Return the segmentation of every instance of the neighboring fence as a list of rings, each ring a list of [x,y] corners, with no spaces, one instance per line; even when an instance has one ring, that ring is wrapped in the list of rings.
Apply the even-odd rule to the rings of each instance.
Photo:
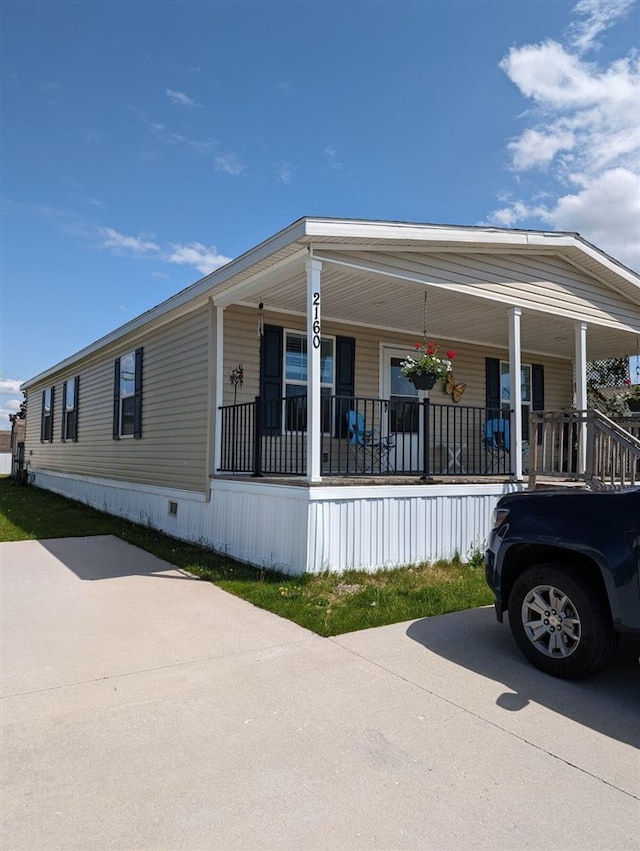
[[[530,417],[529,488],[535,487],[537,476],[582,480],[595,489],[628,487],[640,481],[640,420],[636,417],[622,418],[618,421],[613,421],[598,411],[590,409],[581,411],[532,411]]]
[[[509,434],[510,411],[462,405],[437,405],[429,401],[389,400],[359,397],[325,395],[321,397],[322,454],[321,467],[323,475],[344,476],[419,475],[423,477],[465,475],[482,476],[507,475],[511,472]],[[222,438],[220,471],[264,475],[305,475],[307,470],[306,448],[307,414],[306,394],[221,407]]]

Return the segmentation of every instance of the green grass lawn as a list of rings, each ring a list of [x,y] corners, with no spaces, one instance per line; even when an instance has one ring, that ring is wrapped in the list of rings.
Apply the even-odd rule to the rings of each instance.
[[[466,564],[458,561],[413,566],[371,574],[353,571],[341,575],[325,574],[294,578],[248,566],[207,549],[180,541],[149,528],[120,519],[35,487],[14,487],[10,478],[0,478],[0,541],[12,541],[109,534],[114,535],[261,607],[293,621],[325,637],[371,627],[471,608],[492,603],[492,596],[485,583],[483,563],[476,557]]]

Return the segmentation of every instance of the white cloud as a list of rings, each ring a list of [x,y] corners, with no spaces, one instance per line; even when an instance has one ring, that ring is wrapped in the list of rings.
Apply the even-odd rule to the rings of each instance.
[[[233,176],[237,176],[243,173],[246,169],[246,167],[237,155],[231,152],[227,152],[216,156],[214,163],[216,171],[227,173]]]
[[[329,145],[324,148],[324,153],[327,159],[329,167],[336,170],[339,170],[343,168],[343,164],[338,160],[338,152],[333,146]]]
[[[215,140],[208,137],[204,139],[193,139],[181,134],[175,132],[162,123],[151,120],[145,113],[136,109],[131,110],[135,116],[147,126],[156,137],[172,145],[183,145],[190,148],[197,153],[204,154],[210,153],[214,150],[220,146]]]
[[[574,12],[581,17],[570,25],[568,33],[572,45],[580,51],[585,51],[596,46],[598,36],[611,26],[619,19],[624,16],[633,4],[634,0],[580,0],[574,8]]]
[[[620,168],[608,170],[595,179],[585,179],[583,187],[574,193],[564,195],[558,199],[554,207],[548,211],[548,221],[556,228],[562,230],[576,230],[599,247],[636,269],[640,269],[640,241],[638,237],[640,222],[640,174]]]
[[[136,237],[124,235],[112,228],[101,227],[97,229],[103,238],[101,247],[129,251],[135,254],[139,254],[155,253],[160,251],[160,246],[152,241],[145,239],[141,236]]]
[[[103,202],[93,196],[89,196],[88,201],[91,206],[101,208],[104,206]]]
[[[184,265],[189,265],[194,267],[204,274],[208,274],[218,268],[229,262],[232,258],[219,254],[215,246],[208,247],[201,243],[194,242],[186,245],[174,244],[171,245],[172,252],[165,257],[169,262]]]
[[[168,263],[192,266],[206,275],[233,259],[218,252],[216,246],[207,246],[199,242],[184,244],[172,243],[161,245],[142,236],[127,236],[112,228],[102,227],[97,229],[101,238],[100,247],[111,249],[118,254],[128,253],[138,257],[152,258],[156,262],[160,259]],[[171,276],[158,270],[151,272],[152,277],[166,279]],[[124,310],[128,308],[118,307]]]
[[[199,106],[199,104],[193,99],[183,92],[170,89],[166,89],[166,95],[172,103],[189,106]]]
[[[576,142],[573,132],[558,128],[552,132],[546,132],[535,129],[528,129],[516,140],[509,143],[508,148],[512,155],[513,167],[515,171],[547,166],[559,151],[570,151]]]
[[[6,403],[0,406],[0,430],[8,430],[11,428],[11,424],[8,418],[10,415],[15,413],[17,409],[12,406],[14,405],[9,405],[9,402]]]
[[[281,164],[276,171],[277,179],[286,185],[290,185],[293,177],[294,165],[291,163],[287,162]]]
[[[605,65],[588,62],[582,52],[595,45],[597,37],[620,18],[631,6],[630,0],[580,0],[573,10],[580,19],[569,28],[566,45],[552,41],[512,48],[499,65],[534,108],[525,114],[526,128],[507,144],[513,171],[519,173],[535,169],[545,173],[554,188],[543,204],[534,198],[516,197],[490,214],[489,221],[498,225],[513,226],[537,219],[556,228],[578,232],[601,248],[629,265],[638,265],[639,254],[637,234],[640,224],[638,187],[640,175],[640,58],[634,51]]]
[[[0,379],[0,393],[14,393],[20,391],[21,380],[9,379]]]

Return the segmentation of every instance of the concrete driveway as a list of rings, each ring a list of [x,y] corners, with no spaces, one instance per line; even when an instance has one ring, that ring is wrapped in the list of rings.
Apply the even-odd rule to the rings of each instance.
[[[323,639],[195,579],[112,536],[1,544],[3,645],[2,769],[3,851],[45,849],[640,849],[639,676],[636,647],[628,645],[609,670],[583,684],[549,679],[528,666],[514,649],[507,628],[498,626],[488,608]]]

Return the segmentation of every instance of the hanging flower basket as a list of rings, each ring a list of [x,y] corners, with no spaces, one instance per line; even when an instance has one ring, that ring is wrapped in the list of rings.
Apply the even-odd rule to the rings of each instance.
[[[444,382],[452,366],[452,362],[456,355],[454,351],[447,351],[446,358],[438,357],[438,347],[434,342],[415,343],[416,354],[407,356],[401,363],[401,372],[417,389],[424,390],[431,389],[439,381]]]
[[[431,373],[414,373],[407,378],[414,386],[417,390],[429,390],[433,388],[438,378],[437,374]]]

